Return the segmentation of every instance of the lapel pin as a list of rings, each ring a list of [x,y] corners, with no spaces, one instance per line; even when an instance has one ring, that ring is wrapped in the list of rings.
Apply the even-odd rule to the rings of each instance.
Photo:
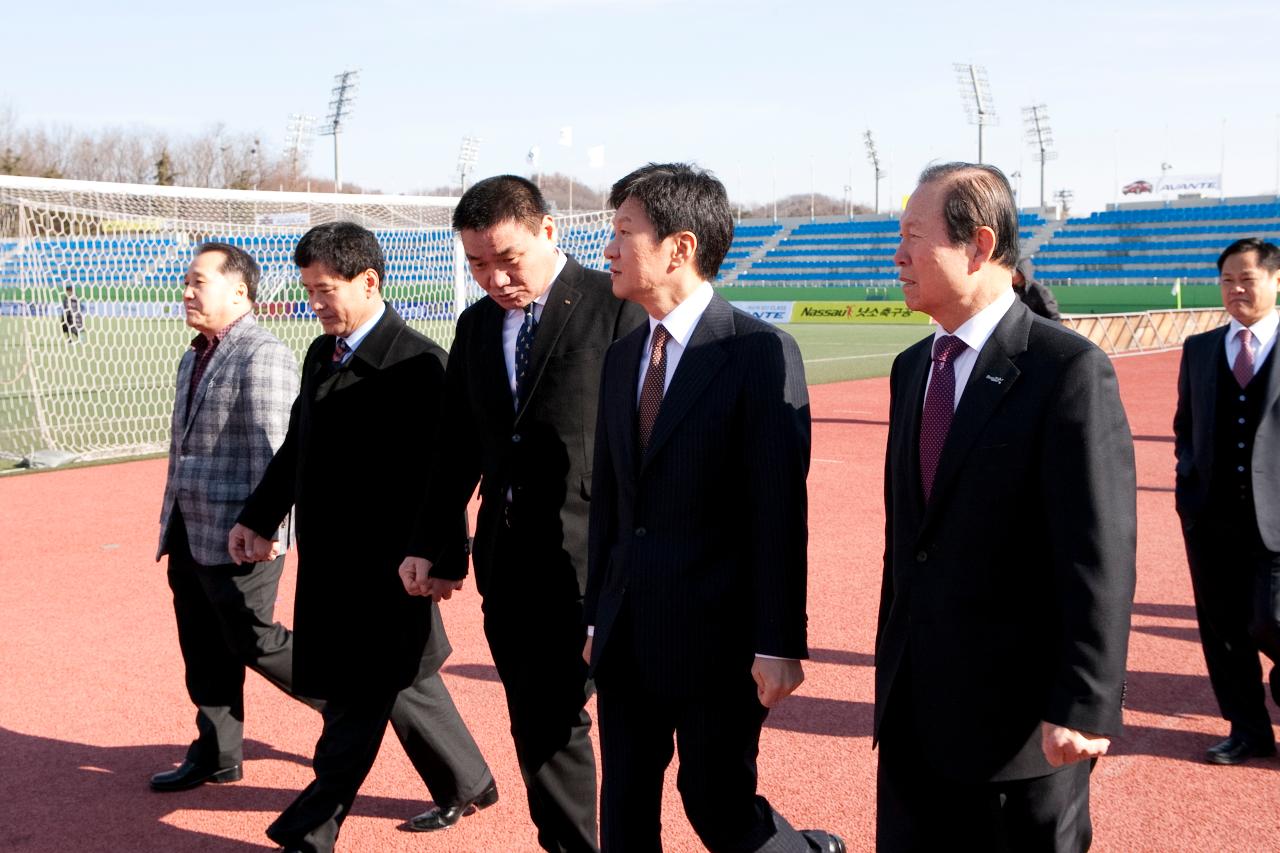
[[[984,378],[989,381],[998,385],[1002,384],[1004,380],[1004,377],[997,376],[990,374],[986,374]]]
[[[564,299],[564,304],[568,305],[571,304],[571,300],[569,298],[565,298],[567,299]]]

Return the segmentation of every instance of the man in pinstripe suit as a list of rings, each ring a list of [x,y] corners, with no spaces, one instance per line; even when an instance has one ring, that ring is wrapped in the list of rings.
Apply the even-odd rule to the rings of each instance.
[[[601,847],[607,853],[660,850],[660,813],[663,777],[677,743],[681,760],[677,783],[690,824],[711,851],[844,852],[842,839],[821,831],[796,832],[757,792],[756,756],[767,712],[803,681],[801,658],[806,658],[807,476],[810,448],[809,406],[800,351],[791,336],[730,306],[710,285],[733,237],[732,217],[724,186],[707,172],[682,164],[650,164],[619,180],[612,188],[615,235],[606,250],[614,294],[645,307],[649,321],[609,347],[603,370],[594,454],[585,609],[589,637],[583,652],[597,681],[602,763]]]
[[[183,297],[188,325],[200,332],[181,359],[178,372],[168,471],[161,516],[161,534],[157,557],[169,554],[168,572],[189,696],[197,708],[197,736],[179,767],[151,777],[153,791],[181,791],[208,782],[229,782],[241,779],[244,674],[247,665],[286,692],[291,692],[292,634],[274,619],[273,610],[289,535],[288,520],[277,534],[278,545],[268,560],[234,565],[227,550],[227,533],[286,433],[290,409],[298,389],[297,365],[289,348],[255,322],[252,309],[260,276],[259,265],[243,249],[223,243],[202,243],[185,275]]]

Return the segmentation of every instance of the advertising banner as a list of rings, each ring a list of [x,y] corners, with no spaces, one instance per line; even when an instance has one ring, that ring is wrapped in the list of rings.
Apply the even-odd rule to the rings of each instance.
[[[825,302],[796,302],[793,307],[791,322],[796,323],[873,324],[917,324],[926,325],[932,322],[927,314],[911,311],[903,301],[863,301]]]
[[[762,320],[775,324],[791,323],[793,302],[735,301],[733,306]]]

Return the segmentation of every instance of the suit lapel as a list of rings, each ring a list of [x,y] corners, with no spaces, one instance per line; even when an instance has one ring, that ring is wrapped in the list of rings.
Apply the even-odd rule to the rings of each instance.
[[[688,344],[685,348],[676,371],[663,398],[643,461],[650,459],[667,439],[728,358],[720,342],[733,335],[732,306],[717,294],[712,300],[695,327]]]
[[[528,406],[528,402],[536,390],[551,353],[555,349],[569,319],[579,303],[581,294],[576,285],[581,272],[579,265],[569,257],[563,270],[551,286],[538,323],[530,357],[530,364],[526,378],[527,391],[524,395],[524,403],[516,415],[516,422],[520,420]]]
[[[610,362],[611,380],[607,388],[609,397],[606,403],[607,411],[623,413],[622,418],[616,422],[619,428],[612,438],[620,449],[619,458],[626,460],[627,464],[619,466],[619,470],[633,473],[638,469],[635,463],[638,455],[637,418],[637,383],[648,327],[646,322],[613,345],[616,350],[616,357]]]
[[[1020,301],[1015,301],[998,324],[978,355],[956,411],[940,458],[924,520],[926,526],[946,501],[950,486],[981,432],[1004,398],[1017,382],[1020,372],[1013,359],[1026,350],[1032,315]]]
[[[1204,430],[1203,447],[1211,455],[1214,449],[1215,417],[1217,398],[1217,385],[1221,371],[1220,362],[1226,361],[1225,342],[1230,328],[1227,324],[1205,339],[1205,353],[1192,361],[1192,369],[1200,373],[1191,387],[1197,389],[1196,410],[1193,414]],[[1272,390],[1275,386],[1276,379],[1274,370],[1269,385],[1267,400],[1273,400]]]
[[[336,342],[336,337],[331,337],[319,351],[318,364],[312,370],[320,375],[315,397],[318,402],[336,391],[353,385],[368,372],[367,365],[375,369],[381,367],[405,324],[404,320],[387,304],[382,316],[361,342],[343,366],[326,377]]]
[[[917,518],[923,517],[924,503],[920,481],[920,473],[918,447],[923,404],[927,381],[931,367],[931,356],[933,337],[929,336],[925,345],[920,347],[919,356],[908,367],[903,380],[903,389],[910,403],[907,407],[907,420],[905,430],[901,433],[903,441],[907,442],[906,467]]]

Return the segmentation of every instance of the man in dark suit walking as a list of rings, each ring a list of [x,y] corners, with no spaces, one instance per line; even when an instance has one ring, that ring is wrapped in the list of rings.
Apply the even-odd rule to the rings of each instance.
[[[267,537],[294,504],[296,508],[299,564],[294,616],[294,686],[303,694],[324,699],[324,725],[313,760],[315,779],[267,830],[267,835],[290,851],[331,851],[359,788],[375,759],[389,720],[440,810],[465,802],[484,807],[498,799],[492,776],[437,672],[450,651],[435,602],[406,595],[397,575],[428,466],[427,459],[444,379],[445,351],[411,328],[382,300],[385,260],[374,234],[354,223],[340,222],[313,227],[299,242],[294,256],[311,304],[325,332],[311,344],[302,364],[302,389],[294,405],[286,437],[233,528],[227,545],[236,562],[257,559],[271,547]],[[466,560],[464,518],[459,514],[451,549],[439,558],[443,566]]]
[[[197,736],[180,767],[158,773],[149,780],[153,791],[182,791],[207,782],[230,782],[242,778],[244,708],[243,687],[246,665],[288,693],[292,690],[292,634],[274,619],[274,607],[290,531],[287,523],[268,537],[280,543],[260,561],[234,565],[227,551],[227,536],[244,501],[260,479],[286,432],[290,408],[298,389],[297,364],[288,347],[256,323],[252,310],[261,273],[258,263],[240,247],[214,242],[200,244],[184,278],[183,295],[186,323],[199,332],[179,362],[158,556],[169,555],[168,572],[188,693],[196,709]]]
[[[474,545],[476,580],[483,599],[485,634],[505,691],[517,755],[540,845],[548,851],[595,851],[597,844],[595,759],[589,736],[591,720],[584,706],[593,690],[581,657],[583,592],[586,576],[587,524],[600,367],[608,345],[643,322],[643,310],[612,295],[607,274],[586,270],[556,247],[556,227],[537,186],[523,178],[506,174],[481,181],[465,192],[452,216],[474,277],[488,296],[461,313],[450,354],[430,489],[412,549],[400,569],[407,591],[445,599],[462,586],[466,564],[440,565],[438,554],[456,546],[450,521],[462,513],[479,482],[482,501]]]
[[[792,337],[733,308],[710,287],[733,236],[732,216],[724,187],[713,175],[683,164],[650,164],[619,180],[612,188],[615,236],[606,249],[615,294],[643,306],[649,321],[610,347],[604,367],[594,456],[586,614],[589,636],[583,651],[597,680],[603,768],[601,838],[604,851],[659,851],[661,793],[675,738],[680,757],[678,785],[692,827],[711,851],[844,851],[841,839],[820,831],[797,832],[756,792],[759,734],[768,710],[803,681],[801,659],[806,657],[807,510],[810,416],[801,355]]]
[[[1089,847],[1088,785],[1092,764],[1120,728],[1129,621],[1135,582],[1136,492],[1133,446],[1113,369],[1103,353],[1083,337],[1036,316],[1015,298],[1011,283],[1018,250],[1017,214],[1005,175],[991,166],[954,163],[926,168],[903,214],[896,258],[907,306],[931,315],[939,326],[934,335],[905,350],[893,363],[885,481],[886,545],[876,650],[875,739],[879,746],[877,848],[883,851],[943,850],[961,846],[992,851],[1080,851]]]
[[[1237,764],[1251,757],[1275,755],[1275,738],[1265,702],[1259,650],[1271,660],[1270,687],[1273,699],[1280,703],[1280,565],[1280,376],[1273,353],[1280,316],[1275,309],[1280,284],[1280,247],[1250,237],[1232,243],[1218,258],[1223,304],[1232,319],[1228,325],[1188,338],[1183,347],[1175,418],[1176,502],[1184,533],[1203,651],[1212,687],[1230,731],[1226,739],[1208,749],[1207,759],[1216,764]]]

